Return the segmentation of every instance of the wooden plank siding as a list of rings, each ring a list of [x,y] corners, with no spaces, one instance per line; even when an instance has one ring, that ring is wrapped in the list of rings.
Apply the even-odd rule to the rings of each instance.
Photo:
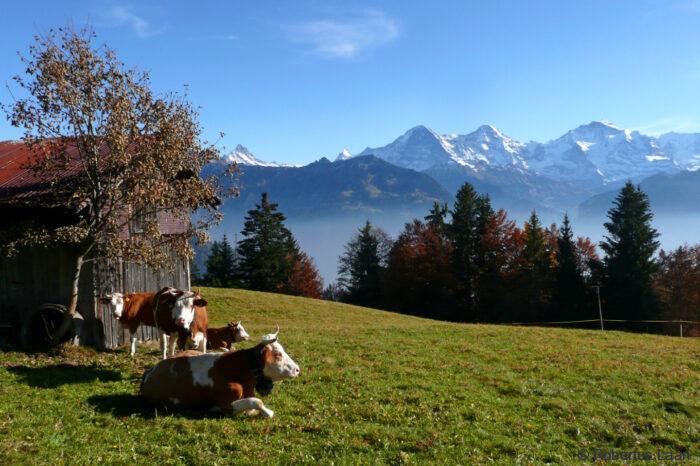
[[[182,289],[189,289],[189,269],[187,263],[173,255],[171,269],[154,271],[142,265],[118,260],[114,261],[100,260],[84,264],[81,274],[78,309],[85,320],[84,330],[80,340],[85,344],[99,348],[114,348],[129,340],[129,334],[109,312],[108,307],[99,303],[98,297],[110,292],[157,291],[166,286],[171,286]],[[38,249],[24,251],[12,258],[0,258],[0,325],[11,325],[18,334],[25,315],[44,303],[68,304],[75,261],[75,253],[68,248]],[[144,341],[158,338],[157,329],[150,327],[141,327],[138,331],[139,340]]]

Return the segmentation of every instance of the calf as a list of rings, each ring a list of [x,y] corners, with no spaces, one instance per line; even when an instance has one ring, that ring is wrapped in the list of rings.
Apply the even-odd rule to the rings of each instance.
[[[210,349],[224,349],[228,351],[233,349],[233,343],[245,341],[249,339],[249,336],[239,320],[238,322],[229,322],[226,326],[218,328],[211,328],[207,329],[207,343]]]
[[[299,366],[288,356],[281,344],[277,340],[279,328],[276,333],[265,335],[257,346],[248,349],[218,354],[214,353],[204,354],[192,351],[186,351],[166,360],[161,361],[143,374],[140,392],[144,398],[155,405],[170,408],[181,408],[219,409],[228,413],[235,413],[251,410],[259,411],[266,417],[272,417],[274,413],[264,406],[263,402],[254,396],[256,389],[263,397],[271,392],[274,382],[289,378],[296,378],[300,373]]]
[[[208,312],[206,306],[199,306],[195,305],[195,316],[188,330],[184,329],[179,329],[179,333],[177,345],[179,349],[195,349],[206,354],[208,337]]]
[[[197,293],[166,287],[156,293],[131,293],[124,295],[120,293],[113,293],[100,298],[101,302],[108,304],[114,317],[119,320],[122,326],[129,329],[131,336],[131,349],[130,354],[134,356],[136,349],[136,331],[140,325],[148,325],[157,327],[160,331],[163,358],[167,358],[168,348],[170,346],[170,353],[174,354],[176,338],[168,338],[177,336],[181,328],[189,328],[194,318],[194,305],[206,306],[206,302]]]

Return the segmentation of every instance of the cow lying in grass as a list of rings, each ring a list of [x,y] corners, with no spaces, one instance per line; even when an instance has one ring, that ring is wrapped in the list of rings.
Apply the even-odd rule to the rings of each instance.
[[[218,354],[214,353],[204,354],[192,351],[186,351],[166,360],[161,361],[143,374],[140,392],[144,398],[154,405],[169,408],[194,408],[220,410],[232,414],[252,410],[260,412],[264,417],[272,417],[274,413],[264,406],[263,402],[254,396],[256,389],[262,397],[270,393],[274,382],[289,378],[296,378],[300,373],[299,366],[289,357],[278,340],[279,328],[276,333],[265,335],[259,344],[252,348]]]
[[[136,351],[136,331],[140,325],[156,326],[160,331],[163,359],[167,358],[168,348],[171,355],[175,352],[176,338],[182,329],[189,329],[195,316],[194,306],[206,306],[207,302],[194,292],[178,290],[170,287],[166,287],[156,293],[131,293],[124,295],[118,292],[107,295],[99,300],[108,305],[114,317],[120,322],[122,326],[129,329],[131,336],[131,342],[130,355],[134,355]]]

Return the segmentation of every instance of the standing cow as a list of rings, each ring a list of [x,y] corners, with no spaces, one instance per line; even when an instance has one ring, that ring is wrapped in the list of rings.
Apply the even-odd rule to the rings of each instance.
[[[261,412],[265,417],[272,417],[274,412],[264,406],[263,402],[254,396],[256,391],[264,396],[271,392],[274,382],[289,378],[296,378],[300,373],[299,366],[287,354],[278,340],[279,328],[277,333],[265,335],[256,347],[223,353],[202,354],[194,351],[185,351],[159,363],[144,373],[140,389],[140,394],[153,404],[170,408],[186,408],[219,409],[225,412],[232,413],[253,410]]]
[[[131,336],[131,349],[130,354],[134,356],[136,349],[136,331],[140,325],[147,325],[157,327],[160,331],[162,353],[165,360],[169,351],[172,356],[175,352],[175,345],[180,329],[189,329],[195,316],[194,306],[206,306],[207,302],[194,292],[178,290],[167,286],[157,293],[131,293],[124,295],[118,292],[107,295],[100,300],[104,303],[108,304],[114,317],[120,322],[123,327],[129,329]]]

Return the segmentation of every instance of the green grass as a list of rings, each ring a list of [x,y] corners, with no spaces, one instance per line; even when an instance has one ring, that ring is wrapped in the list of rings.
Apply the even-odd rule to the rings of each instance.
[[[0,463],[153,463],[319,463],[323,464],[416,463],[507,464],[576,463],[579,449],[654,452],[668,449],[686,451],[700,461],[700,343],[697,339],[592,331],[450,324],[328,302],[236,290],[204,289],[213,325],[240,318],[255,340],[280,324],[280,341],[303,369],[300,379],[279,383],[265,402],[276,414],[274,418],[209,416],[189,412],[172,414],[158,412],[141,402],[137,394],[142,369],[158,361],[157,349],[141,347],[134,361],[122,350],[100,354],[86,348],[67,349],[57,356],[0,353]]]

